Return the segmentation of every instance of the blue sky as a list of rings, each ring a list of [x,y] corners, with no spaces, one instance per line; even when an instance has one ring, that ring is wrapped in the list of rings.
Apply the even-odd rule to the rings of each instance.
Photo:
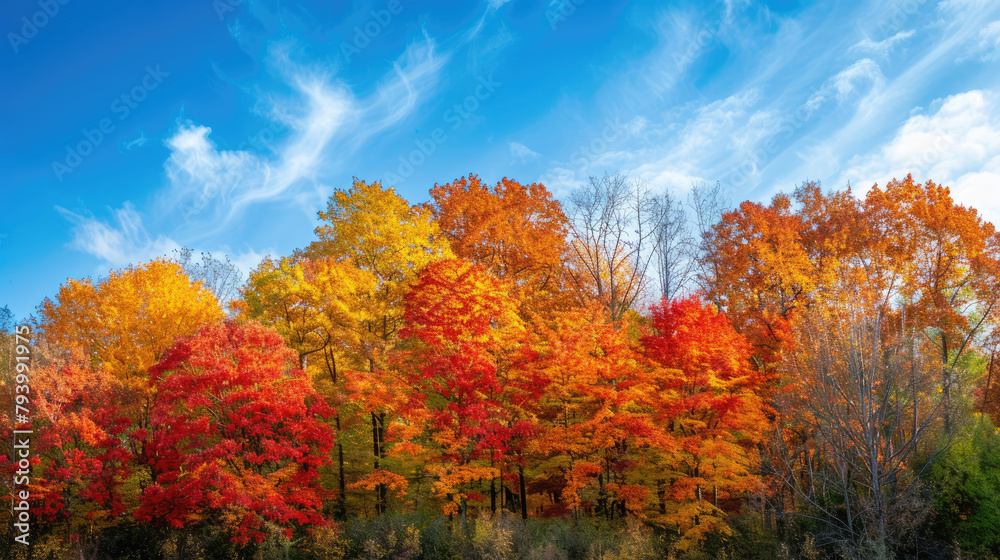
[[[661,2],[546,0],[311,2],[180,0],[172,3],[65,0],[9,0],[0,9],[6,43],[0,49],[0,301],[22,318],[68,278],[106,275],[108,270],[169,253],[179,246],[228,255],[247,272],[266,254],[283,255],[310,242],[318,211],[333,189],[349,187],[352,176],[391,183],[412,202],[425,201],[430,187],[472,172],[492,182],[506,176],[525,182],[541,181],[561,198],[593,174],[619,170],[682,195],[697,181],[722,182],[733,200],[766,200],[809,179],[837,189],[850,183],[859,192],[906,172],[950,185],[959,202],[977,207],[992,222],[1000,215],[1000,37],[1000,3],[987,0],[909,0],[819,3],[783,1]]]

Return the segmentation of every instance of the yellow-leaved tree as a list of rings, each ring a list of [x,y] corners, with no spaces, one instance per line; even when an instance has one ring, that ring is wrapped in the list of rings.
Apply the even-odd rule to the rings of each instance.
[[[297,351],[300,367],[311,373],[317,390],[335,410],[332,421],[337,432],[336,459],[339,493],[337,501],[337,516],[342,519],[347,515],[347,479],[362,477],[361,457],[367,448],[364,444],[365,421],[359,405],[348,398],[343,372],[344,362],[359,354],[360,327],[368,312],[361,299],[374,289],[374,276],[349,262],[328,257],[312,259],[299,255],[274,260],[267,258],[250,275],[241,300],[234,305],[242,318],[252,319],[275,327],[290,347]],[[348,457],[345,461],[345,443]]]
[[[203,325],[223,319],[224,314],[213,294],[199,284],[193,283],[177,264],[162,258],[120,270],[112,271],[107,279],[97,282],[90,279],[70,280],[60,288],[55,301],[48,298],[40,306],[41,327],[48,343],[67,352],[77,347],[90,357],[92,366],[101,368],[124,379],[143,376],[146,370],[157,362],[178,337],[190,335]]]
[[[369,277],[365,287],[357,292],[360,309],[364,310],[350,326],[354,342],[344,349],[349,367],[344,371],[351,400],[360,405],[371,421],[373,468],[369,474],[355,483],[355,487],[372,489],[375,493],[375,513],[384,513],[388,506],[388,491],[391,487],[402,493],[408,483],[403,477],[384,468],[388,453],[387,438],[390,420],[399,408],[402,382],[391,366],[391,359],[400,340],[399,331],[404,321],[404,296],[423,268],[434,261],[452,256],[451,250],[429,210],[411,205],[392,188],[385,188],[378,182],[369,184],[356,178],[350,190],[337,190],[330,198],[326,211],[319,211],[319,218],[325,223],[316,229],[317,239],[302,252],[303,256],[313,260],[330,259],[350,265]]]

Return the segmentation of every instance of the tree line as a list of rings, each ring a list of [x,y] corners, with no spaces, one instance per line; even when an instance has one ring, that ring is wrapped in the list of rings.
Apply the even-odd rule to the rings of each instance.
[[[973,209],[956,204],[945,186],[905,177],[856,197],[850,188],[827,192],[810,182],[765,204],[747,201],[732,208],[719,185],[696,184],[685,199],[620,175],[594,177],[560,204],[544,186],[505,179],[491,185],[471,175],[430,189],[430,202],[413,205],[389,187],[359,180],[331,196],[310,244],[285,256],[267,257],[244,281],[231,262],[205,255],[196,263],[189,250],[110,273],[100,280],[69,280],[28,319],[36,331],[31,398],[36,411],[31,512],[42,522],[28,551],[7,544],[10,558],[215,557],[332,557],[354,554],[332,545],[357,520],[427,511],[460,525],[479,518],[639,524],[658,535],[666,554],[695,559],[712,551],[734,557],[749,523],[788,557],[944,557],[958,550],[988,558],[1000,547],[1000,454],[996,304],[1000,288],[1000,234]],[[8,336],[0,353],[5,388],[13,387],[12,346]],[[9,437],[0,467],[13,474]],[[0,318],[4,333],[14,330],[9,312]]]

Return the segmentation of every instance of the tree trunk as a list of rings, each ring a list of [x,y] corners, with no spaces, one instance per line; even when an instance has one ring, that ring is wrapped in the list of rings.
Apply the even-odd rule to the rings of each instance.
[[[497,508],[496,499],[497,495],[496,490],[496,478],[492,478],[490,486],[491,504],[491,514],[495,515]]]
[[[338,498],[338,511],[341,521],[346,520],[346,487],[344,461],[344,457],[343,444],[339,440],[337,444],[338,452],[339,495]],[[337,432],[339,437],[341,427],[339,413],[335,418]]]
[[[381,459],[385,457],[385,447],[384,443],[385,431],[385,412],[377,414],[373,411],[371,414],[372,422],[373,450],[373,463],[376,470],[380,469]],[[387,508],[387,501],[388,492],[385,484],[379,484],[376,488],[376,513],[379,515],[386,512]],[[374,373],[374,360],[369,357],[369,373]]]
[[[373,444],[373,461],[374,469],[378,471],[381,467],[381,459],[385,458],[384,435],[384,429],[385,413],[375,414],[377,413],[371,412]],[[376,488],[376,513],[379,515],[386,512],[387,508],[387,488],[385,484],[379,484]]]
[[[951,388],[951,373],[948,364],[948,351],[947,338],[943,332],[941,333],[942,351],[942,389],[944,404],[943,414],[944,418],[944,428],[945,434],[950,436],[952,432]]]
[[[528,516],[527,515],[526,485],[524,473],[524,467],[519,465],[518,468],[519,474],[520,496],[521,513],[522,519],[526,520]]]
[[[341,440],[341,424],[339,412],[335,415],[335,427],[337,435],[337,440],[339,487],[339,493],[337,501],[337,519],[341,521],[346,520],[346,483],[345,476],[343,444]],[[334,389],[336,391],[338,376],[336,361],[336,357],[329,349],[324,349],[324,358],[326,362],[328,371],[330,373]]]

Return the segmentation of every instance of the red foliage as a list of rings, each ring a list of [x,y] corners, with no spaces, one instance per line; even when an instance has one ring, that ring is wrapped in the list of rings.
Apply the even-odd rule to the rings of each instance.
[[[262,542],[268,535],[264,524],[278,525],[289,536],[294,525],[324,524],[321,499],[328,493],[320,486],[318,468],[329,463],[334,436],[332,430],[321,420],[332,413],[301,370],[291,369],[297,358],[275,330],[253,323],[242,325],[221,323],[206,327],[176,345],[150,372],[157,396],[151,413],[152,425],[142,459],[150,467],[156,482],[146,488],[135,516],[139,521],[176,527],[196,524],[210,516],[218,516],[231,529],[235,543]]]
[[[668,303],[664,302],[652,309],[652,323],[658,334],[644,337],[642,341],[648,355],[663,366],[684,373],[668,380],[666,388],[676,390],[680,396],[665,413],[671,416],[703,408],[710,408],[725,416],[740,406],[744,390],[756,391],[764,389],[764,378],[750,368],[751,347],[744,335],[738,334],[724,315],[716,313],[693,297]]]
[[[128,407],[137,400],[137,393],[118,379],[104,371],[92,369],[84,365],[82,354],[74,353],[65,364],[42,369],[36,379],[38,414],[52,422],[39,431],[39,455],[33,462],[42,465],[42,476],[34,480],[32,495],[38,498],[39,506],[34,509],[44,519],[53,520],[75,515],[78,508],[86,513],[87,519],[114,518],[126,511],[123,501],[123,486],[134,470],[134,455],[130,439],[125,435],[133,424]]]

